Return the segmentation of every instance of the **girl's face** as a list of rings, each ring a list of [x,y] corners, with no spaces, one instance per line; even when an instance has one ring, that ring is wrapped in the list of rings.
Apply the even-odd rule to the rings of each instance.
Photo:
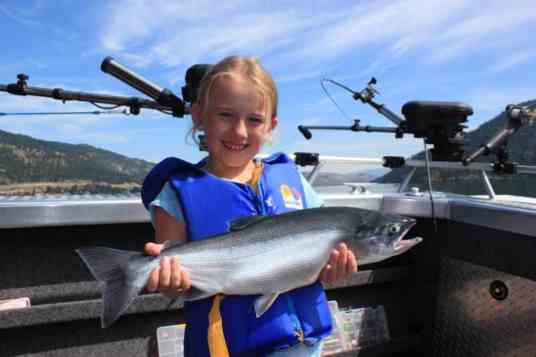
[[[249,167],[254,156],[258,154],[262,146],[270,136],[277,123],[277,118],[272,116],[267,102],[255,87],[247,81],[231,77],[223,77],[216,80],[211,90],[207,108],[203,111],[196,104],[192,108],[192,118],[197,126],[202,128],[206,135],[206,143],[210,157],[210,162],[220,175],[241,173]]]

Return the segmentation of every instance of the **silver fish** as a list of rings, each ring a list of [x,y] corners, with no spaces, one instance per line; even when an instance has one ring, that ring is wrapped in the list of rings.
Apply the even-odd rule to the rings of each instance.
[[[184,294],[184,300],[191,301],[222,293],[228,295],[241,295],[260,294],[255,303],[256,317],[260,317],[272,304],[279,294],[314,283],[318,278],[320,272],[329,260],[329,253],[341,242],[346,242],[350,249],[358,254],[359,266],[381,261],[404,252],[421,242],[422,238],[401,240],[415,223],[415,219],[383,214],[375,211],[346,207],[324,207],[296,211],[275,216],[257,216],[241,218],[230,223],[228,233],[209,239],[165,246],[161,253],[161,257],[178,257],[181,266],[190,276],[192,288]],[[87,247],[76,250],[96,279],[105,283],[101,321],[102,327],[110,326],[125,310],[146,285],[150,272],[159,265],[160,257],[152,257],[139,252],[124,251],[103,247]]]

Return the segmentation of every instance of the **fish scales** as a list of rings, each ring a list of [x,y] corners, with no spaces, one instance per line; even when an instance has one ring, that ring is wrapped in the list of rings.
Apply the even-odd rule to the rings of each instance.
[[[318,219],[308,222],[308,226],[306,230],[299,223],[299,216],[289,214],[279,219],[264,219],[258,222],[254,222],[247,228],[251,229],[234,232],[212,239],[208,239],[192,242],[185,245],[173,247],[163,251],[162,255],[166,256],[181,255],[184,259],[187,255],[192,259],[196,258],[201,259],[235,259],[244,256],[248,256],[272,250],[284,244],[292,244],[293,241],[307,239],[314,240],[319,239],[318,232],[335,231],[345,231],[344,225],[325,218],[322,220]],[[350,228],[345,230],[351,232]],[[282,216],[273,216],[278,218]]]
[[[344,241],[358,254],[360,265],[381,261],[404,252],[420,242],[421,238],[401,240],[415,223],[413,219],[382,214],[375,211],[346,207],[323,207],[292,212],[274,216],[264,216],[244,217],[229,223],[229,233],[203,240],[167,246],[161,251],[161,256],[178,257],[182,269],[188,272],[193,288],[184,294],[184,300],[195,300],[221,293],[231,295],[261,295],[255,302],[255,310],[258,317],[268,309],[279,294],[315,282],[322,268],[327,264],[331,250]],[[101,319],[103,327],[109,326],[121,315],[146,284],[151,270],[159,265],[159,257],[149,257],[137,252],[128,252],[102,247],[89,247],[76,250],[97,280],[107,282],[104,294],[104,307]]]

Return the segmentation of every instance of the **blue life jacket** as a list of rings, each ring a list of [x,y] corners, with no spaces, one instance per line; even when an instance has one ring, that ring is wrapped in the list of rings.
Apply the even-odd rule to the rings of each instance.
[[[248,185],[222,179],[205,172],[197,166],[176,158],[168,158],[157,164],[148,175],[143,183],[142,198],[146,208],[159,193],[166,181],[169,181],[180,202],[188,234],[188,240],[199,240],[228,232],[228,222],[240,217],[259,215],[275,215],[303,208],[304,194],[298,171],[294,163],[283,154],[275,154],[263,160],[264,167],[256,192]],[[317,282],[311,285],[293,290],[280,295],[269,309],[260,318],[256,318],[253,304],[258,295],[226,296],[221,302],[220,309],[226,343],[231,356],[260,356],[273,350],[286,348],[298,343],[301,337],[306,344],[312,344],[331,333],[331,316],[322,285]],[[210,357],[207,342],[208,315],[212,305],[213,297],[185,303],[184,309],[187,325],[185,336],[185,356]]]

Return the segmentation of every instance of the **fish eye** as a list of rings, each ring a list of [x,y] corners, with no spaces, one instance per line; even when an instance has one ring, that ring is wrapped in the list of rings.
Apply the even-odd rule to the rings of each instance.
[[[398,225],[390,225],[388,229],[388,232],[390,235],[398,233],[400,230],[400,226]]]

